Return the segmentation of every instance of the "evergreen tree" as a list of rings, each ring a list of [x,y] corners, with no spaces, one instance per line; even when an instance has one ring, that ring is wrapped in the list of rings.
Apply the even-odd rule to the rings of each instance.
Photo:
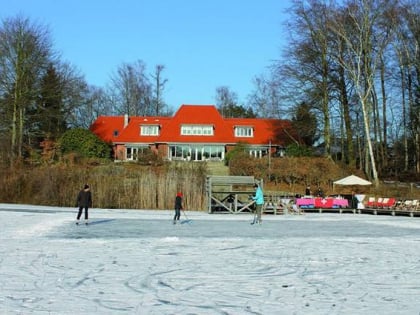
[[[311,107],[308,103],[303,102],[296,107],[296,111],[292,120],[293,128],[297,131],[299,138],[299,142],[303,143],[307,146],[312,146],[317,139],[317,119],[315,115],[311,111]]]
[[[32,125],[33,131],[37,138],[38,142],[42,141],[44,139],[57,139],[66,131],[67,127],[63,109],[63,92],[60,77],[55,68],[51,63],[41,81],[40,93],[36,102],[36,106],[33,110],[35,115],[31,115],[32,119],[34,120]]]

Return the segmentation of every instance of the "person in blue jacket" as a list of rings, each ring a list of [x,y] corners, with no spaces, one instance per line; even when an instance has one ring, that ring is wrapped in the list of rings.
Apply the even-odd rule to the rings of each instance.
[[[256,189],[255,194],[252,198],[252,200],[254,200],[256,205],[256,209],[257,219],[255,223],[257,223],[261,224],[262,222],[261,216],[262,212],[262,208],[264,203],[264,197],[262,188],[258,184],[254,184],[254,189]]]

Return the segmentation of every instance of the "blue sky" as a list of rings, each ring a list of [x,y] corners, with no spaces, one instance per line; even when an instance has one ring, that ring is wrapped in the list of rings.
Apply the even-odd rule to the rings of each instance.
[[[104,88],[109,82],[110,77],[122,63],[132,63],[140,59],[146,64],[148,72],[152,73],[157,64],[165,65],[164,78],[168,79],[164,93],[165,102],[175,110],[182,104],[215,104],[216,87],[227,86],[238,95],[240,103],[246,103],[247,97],[254,89],[252,81],[254,77],[266,72],[268,67],[273,61],[281,58],[281,52],[287,36],[283,23],[287,17],[284,10],[291,6],[291,1],[267,0],[254,1],[232,0],[213,0],[209,1],[189,0],[123,0],[119,1],[77,0],[68,1],[44,0],[25,0],[13,1],[0,0],[0,18],[11,17],[21,14],[35,22],[49,27],[54,43],[54,48],[61,53],[62,59],[69,62],[80,70],[89,84]]]

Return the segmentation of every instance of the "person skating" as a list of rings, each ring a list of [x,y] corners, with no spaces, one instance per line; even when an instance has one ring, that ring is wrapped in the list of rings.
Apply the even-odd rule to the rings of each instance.
[[[181,192],[178,192],[175,199],[175,206],[174,204],[175,214],[173,219],[173,223],[176,224],[176,221],[179,221],[180,219],[181,210],[183,209],[182,202],[182,198],[183,196]]]
[[[257,219],[255,223],[257,223],[261,224],[262,222],[261,216],[262,212],[262,208],[264,203],[264,197],[262,189],[258,184],[255,184],[254,187],[256,190],[255,194],[252,198],[252,200],[254,200],[256,204],[256,209]]]
[[[76,205],[79,209],[78,211],[76,224],[78,225],[80,221],[81,216],[84,208],[84,212],[85,224],[88,224],[88,210],[92,205],[92,193],[91,193],[89,185],[85,184],[83,189],[79,191],[77,198],[77,202]]]
[[[358,207],[358,200],[356,196],[356,194],[353,190],[352,192],[350,204],[350,207],[353,209],[357,209]]]

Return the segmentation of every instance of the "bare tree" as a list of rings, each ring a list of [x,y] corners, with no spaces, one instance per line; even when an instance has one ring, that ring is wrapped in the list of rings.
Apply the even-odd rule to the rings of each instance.
[[[0,104],[6,107],[3,110],[5,114],[5,127],[10,130],[10,144],[9,159],[12,164],[18,159],[23,158],[23,151],[25,131],[26,112],[29,106],[33,105],[35,99],[40,89],[39,80],[46,70],[50,62],[53,58],[52,43],[50,37],[49,31],[46,27],[33,23],[27,18],[20,16],[3,20],[0,29],[0,95],[6,100]]]
[[[238,98],[236,93],[230,90],[230,88],[226,86],[221,86],[217,88],[216,89],[216,105],[219,111],[221,112],[222,116],[224,116],[228,115],[228,113],[227,109],[233,105],[237,106]]]
[[[355,92],[361,105],[363,124],[369,164],[365,164],[365,172],[371,174],[376,185],[379,185],[378,174],[372,141],[370,136],[372,127],[371,120],[373,108],[372,107],[372,95],[374,87],[374,76],[381,59],[382,54],[384,50],[389,43],[391,37],[389,29],[381,29],[381,33],[376,27],[385,9],[390,5],[389,1],[385,1],[363,0],[354,0],[349,2],[345,8],[345,15],[337,15],[336,19],[330,20],[329,29],[345,43],[346,55],[352,58],[348,60],[339,59],[337,60],[346,71],[353,83]],[[351,29],[347,27],[351,22]]]
[[[219,111],[223,117],[227,117],[232,118],[232,117],[241,118],[254,118],[255,116],[254,112],[253,112],[252,108],[246,108],[243,106],[238,104],[237,98],[237,94],[229,89],[229,87],[225,86],[221,86],[216,89],[216,105]]]
[[[162,78],[162,73],[166,66],[162,65],[157,65],[155,68],[155,73],[151,76],[152,78],[155,82],[155,87],[153,91],[154,94],[153,99],[154,106],[155,110],[155,115],[157,116],[161,115],[162,110],[165,106],[162,95],[166,84],[168,80]]]
[[[315,71],[312,82],[316,88],[318,96],[321,111],[323,118],[323,122],[324,128],[323,132],[325,147],[325,156],[331,156],[331,136],[330,117],[329,94],[329,75],[330,69],[328,47],[329,46],[328,33],[326,27],[327,21],[329,17],[329,8],[321,2],[313,1],[308,9],[302,7],[298,12],[302,18],[303,24],[308,31],[310,40],[312,44],[312,49],[311,53],[314,58],[314,62],[313,64]]]
[[[82,91],[82,101],[81,106],[74,107],[70,113],[70,117],[68,118],[68,122],[69,126],[73,128],[78,127],[88,129],[91,125],[95,119],[102,115],[113,115],[114,113],[112,110],[111,103],[108,94],[101,88],[94,86],[86,86]]]
[[[404,170],[408,171],[410,166],[409,137],[413,143],[414,153],[414,167],[416,172],[420,173],[420,111],[418,106],[415,101],[416,97],[415,95],[420,86],[420,62],[419,58],[420,52],[420,39],[418,34],[420,34],[420,12],[418,3],[407,1],[395,14],[389,16],[388,21],[394,26],[395,32],[395,39],[393,43],[393,47],[398,61],[400,79],[403,132]]]
[[[111,87],[113,96],[117,106],[116,110],[121,113],[138,116],[147,115],[152,115],[154,111],[152,104],[152,87],[148,77],[146,75],[146,66],[143,61],[139,60],[133,63],[125,63],[118,67],[117,72],[111,76]]]
[[[329,157],[331,156],[331,127],[332,111],[334,108],[331,103],[332,102],[331,81],[332,81],[331,40],[329,32],[327,28],[327,22],[331,17],[332,7],[325,4],[325,1],[317,0],[311,0],[309,1],[295,1],[290,11],[293,15],[293,19],[288,22],[287,26],[290,31],[291,41],[284,54],[288,61],[286,64],[282,64],[278,67],[279,77],[286,78],[287,81],[292,82],[292,88],[288,92],[300,95],[300,99],[295,100],[298,104],[305,102],[312,105],[315,111],[317,111],[322,118],[318,120],[319,124],[322,129],[323,140],[325,149],[324,154]]]
[[[249,105],[253,108],[255,112],[259,113],[259,116],[269,118],[284,118],[285,112],[283,109],[282,102],[284,98],[281,94],[281,80],[282,79],[278,80],[272,76],[276,75],[272,73],[270,78],[266,78],[266,76],[262,75],[255,77],[253,81],[254,83],[255,89],[248,97],[248,101]]]
[[[68,127],[75,126],[75,121],[81,118],[74,115],[78,111],[88,110],[87,104],[89,103],[90,98],[88,85],[85,80],[84,76],[79,72],[77,68],[66,62],[58,62],[56,65],[61,84],[60,86],[62,97],[62,110],[64,113],[64,119],[66,120]],[[86,113],[86,118],[90,117]]]
[[[352,108],[353,110],[353,116],[357,109],[357,101],[352,106],[350,99],[352,96],[349,90],[351,90],[351,85],[347,79],[346,71],[342,66],[333,60],[345,60],[345,48],[344,50],[345,43],[338,37],[337,41],[331,40],[332,49],[331,52],[333,62],[332,81],[333,88],[337,91],[337,97],[340,104],[340,114],[343,124],[340,124],[341,134],[341,140],[340,142],[342,150],[344,153],[343,157],[346,163],[351,167],[356,167],[356,161],[354,151],[354,141],[353,137],[354,135],[353,128],[354,124],[352,118]]]

